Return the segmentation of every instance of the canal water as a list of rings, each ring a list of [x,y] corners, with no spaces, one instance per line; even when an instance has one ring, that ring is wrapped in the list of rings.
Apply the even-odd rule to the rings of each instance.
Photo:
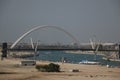
[[[33,59],[47,61],[61,62],[62,57],[63,58],[67,61],[66,62],[70,63],[74,63],[77,64],[83,60],[94,61],[95,61],[94,58],[94,54],[86,54],[88,53],[84,54],[81,54],[67,53],[63,51],[39,51],[38,54],[40,54],[35,57],[29,57],[29,59]],[[103,57],[105,56],[99,55],[96,56],[96,61],[97,61],[103,64],[104,65],[108,65],[106,64],[113,66],[120,66],[120,61],[111,61],[103,60]]]

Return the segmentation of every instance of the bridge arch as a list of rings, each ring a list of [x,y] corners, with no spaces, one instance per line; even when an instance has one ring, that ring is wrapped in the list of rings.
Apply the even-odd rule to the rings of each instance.
[[[25,33],[20,37],[12,44],[10,48],[11,48],[11,49],[15,47],[15,45],[19,42],[26,36],[32,32],[42,28],[54,28],[63,32],[72,38],[77,45],[79,45],[79,42],[72,34],[65,30],[59,27],[55,26],[52,26],[45,25],[41,26],[38,26],[31,29]]]

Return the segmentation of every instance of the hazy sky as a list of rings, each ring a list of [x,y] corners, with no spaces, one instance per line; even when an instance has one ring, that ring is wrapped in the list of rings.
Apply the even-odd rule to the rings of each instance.
[[[66,30],[76,37],[80,42],[88,42],[90,37],[96,36],[96,38],[104,42],[119,42],[120,40],[120,0],[0,0],[0,42],[9,41],[9,42],[13,42],[24,33],[36,26],[47,25],[55,25],[60,27]],[[50,29],[45,29],[34,32],[29,35],[23,40],[28,39],[31,37],[35,40],[40,40],[43,42],[65,42],[69,41],[68,42],[72,40],[71,38],[60,31],[55,29]]]

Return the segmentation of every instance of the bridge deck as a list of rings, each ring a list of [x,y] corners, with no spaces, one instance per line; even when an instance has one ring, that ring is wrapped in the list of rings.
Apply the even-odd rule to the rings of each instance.
[[[67,50],[72,51],[78,51],[76,50],[85,51],[95,51],[95,49],[89,49],[75,48],[42,48],[40,49],[36,49],[39,51],[51,50],[52,52],[52,50],[55,51],[69,51]],[[10,51],[34,51],[34,49],[29,49],[25,48],[27,49],[24,48],[22,49],[7,49]],[[110,49],[100,49],[97,51],[118,51],[120,50],[116,50],[112,49],[114,50]]]

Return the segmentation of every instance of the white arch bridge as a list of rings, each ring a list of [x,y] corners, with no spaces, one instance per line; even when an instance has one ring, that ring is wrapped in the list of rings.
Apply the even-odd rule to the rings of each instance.
[[[73,39],[73,42],[77,44],[77,46],[79,46],[79,42],[72,34],[65,30],[60,27],[55,26],[51,26],[45,25],[43,26],[38,26],[33,28],[25,33],[14,42],[10,48],[11,49],[13,49],[17,44],[18,43],[25,37],[34,31],[39,30],[37,29],[48,28],[53,28],[59,30],[63,32]]]
[[[79,42],[72,34],[65,30],[60,27],[55,26],[51,26],[46,25],[42,26],[38,26],[31,29],[18,38],[11,46],[9,50],[34,50],[31,48],[24,48],[26,47],[22,48],[16,48],[15,46],[23,39],[28,35],[34,31],[44,28],[51,28],[56,29],[62,32],[63,32],[71,38],[74,40],[72,41],[78,45],[68,46],[70,45],[65,46],[61,45],[57,46],[38,46],[38,50],[75,50],[88,51],[94,51],[97,49],[93,49],[89,47],[90,48],[85,48],[84,46],[84,48],[79,45]],[[98,51],[119,51],[117,50],[113,50],[115,49],[111,50],[103,49],[98,49]]]

